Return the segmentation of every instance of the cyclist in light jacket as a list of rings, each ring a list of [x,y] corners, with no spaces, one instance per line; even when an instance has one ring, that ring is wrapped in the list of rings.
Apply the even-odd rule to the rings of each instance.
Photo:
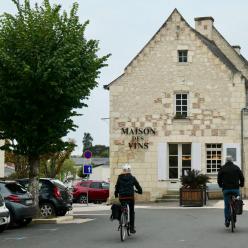
[[[230,214],[229,203],[230,193],[237,195],[240,195],[239,187],[243,187],[244,185],[244,177],[242,172],[239,167],[234,164],[233,161],[232,156],[227,156],[225,165],[219,170],[218,175],[218,186],[222,188],[223,192],[225,206],[224,210],[225,220],[225,226],[229,228],[230,222]]]
[[[135,187],[138,193],[142,195],[142,189],[137,180],[131,173],[131,166],[128,164],[124,164],[122,168],[123,170],[122,174],[119,175],[115,187],[115,197],[119,197],[119,199],[121,203],[126,202],[128,203],[130,211],[130,232],[132,233],[136,233],[135,227],[134,222],[135,224],[135,216],[134,207],[135,203],[134,196],[134,191],[135,193],[134,187]]]

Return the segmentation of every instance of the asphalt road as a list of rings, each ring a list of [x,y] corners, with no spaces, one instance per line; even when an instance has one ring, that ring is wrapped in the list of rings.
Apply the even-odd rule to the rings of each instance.
[[[248,221],[248,212],[245,212],[238,220],[237,228],[235,233],[231,233],[230,229],[224,228],[223,219],[223,211],[216,209],[182,209],[161,209],[157,210],[145,209],[140,209],[136,210],[136,225],[137,233],[129,238],[124,242],[120,242],[120,236],[117,230],[117,222],[109,222],[109,211],[87,212],[87,215],[79,215],[78,218],[91,218],[95,220],[81,224],[32,224],[25,228],[11,229],[6,231],[0,235],[0,248],[7,248],[95,248],[99,247],[104,248],[133,247],[138,248],[222,248],[243,248],[247,247]]]

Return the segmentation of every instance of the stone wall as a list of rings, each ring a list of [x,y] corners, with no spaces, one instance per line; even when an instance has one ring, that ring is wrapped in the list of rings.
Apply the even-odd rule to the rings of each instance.
[[[213,143],[240,143],[240,117],[240,109],[245,106],[245,86],[240,74],[233,75],[230,71],[198,38],[177,12],[174,12],[166,24],[136,58],[129,65],[125,70],[125,74],[110,87],[110,157],[111,179],[111,194],[113,191],[117,176],[121,171],[121,163],[131,162],[133,173],[141,183],[145,193],[152,200],[166,192],[169,182],[159,182],[157,172],[157,144],[164,141],[180,143],[184,142]],[[149,149],[130,150],[128,144],[131,138],[121,135],[121,129],[125,127],[154,127],[157,132],[156,136],[145,137],[149,140]],[[189,96],[189,118],[185,120],[178,120],[174,119],[175,112],[174,107],[174,95],[178,92],[187,92]],[[177,50],[188,49],[188,63],[177,63]],[[205,153],[202,149],[202,171],[205,172]]]

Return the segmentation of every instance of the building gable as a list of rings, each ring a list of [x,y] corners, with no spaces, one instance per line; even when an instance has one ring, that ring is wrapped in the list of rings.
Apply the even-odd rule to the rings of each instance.
[[[149,41],[126,67],[124,73],[116,79],[107,85],[104,86],[105,89],[109,89],[110,86],[120,80],[136,66],[152,52],[163,38],[169,31],[172,36],[179,36],[181,32],[185,29],[189,29],[191,33],[195,35],[210,51],[213,55],[219,59],[221,63],[222,63],[233,73],[240,72],[231,60],[224,54],[218,46],[216,46],[215,42],[210,40],[205,36],[201,34],[195,30],[189,25],[178,11],[179,10],[175,9],[165,22]],[[168,26],[175,24],[174,30],[169,30]]]

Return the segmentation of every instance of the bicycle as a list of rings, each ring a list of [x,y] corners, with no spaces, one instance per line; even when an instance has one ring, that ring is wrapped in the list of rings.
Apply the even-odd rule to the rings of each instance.
[[[121,241],[123,241],[127,238],[126,237],[131,235],[130,232],[130,212],[128,203],[125,202],[121,204],[121,214],[119,227],[120,233]]]
[[[235,194],[230,194],[229,206],[230,212],[230,217],[231,231],[234,232],[234,230],[236,227],[237,216],[236,209],[236,200],[240,199],[240,196],[236,196]]]

